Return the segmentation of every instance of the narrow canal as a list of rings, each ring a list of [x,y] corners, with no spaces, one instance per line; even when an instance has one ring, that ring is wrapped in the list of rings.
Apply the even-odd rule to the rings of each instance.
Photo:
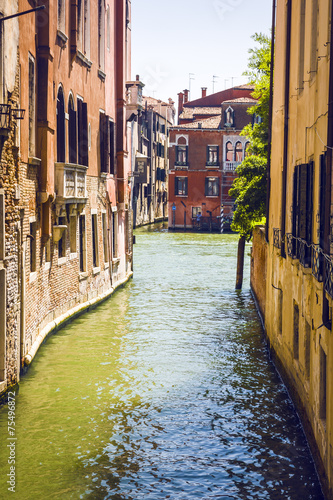
[[[234,291],[237,236],[230,235],[169,234],[165,229],[154,227],[136,231],[134,279],[111,299],[49,338],[42,347],[16,393],[16,493],[8,492],[7,405],[0,409],[1,460],[0,499],[16,497],[21,500],[68,499],[158,500],[231,499],[322,499],[321,490],[302,430],[286,391],[269,361],[249,287],[249,270],[247,265],[243,292]]]

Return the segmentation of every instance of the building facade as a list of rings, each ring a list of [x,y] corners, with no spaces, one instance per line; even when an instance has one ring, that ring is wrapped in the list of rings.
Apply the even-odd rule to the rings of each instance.
[[[332,237],[333,233],[332,188],[333,112],[333,84],[332,13],[332,1],[278,0],[276,16],[274,87],[269,203],[266,234],[258,228],[254,236],[251,282],[264,318],[265,327],[275,361],[286,382],[297,405],[317,466],[327,498],[333,498],[333,343],[332,326],[333,282]]]
[[[234,203],[229,194],[229,190],[236,175],[236,169],[245,156],[248,143],[247,138],[239,135],[241,131],[252,119],[247,110],[257,102],[250,97],[254,87],[246,86],[238,88],[229,89],[212,96],[206,96],[206,89],[202,89],[202,98],[191,103],[187,100],[188,91],[179,94],[179,124],[170,129],[170,145],[169,156],[170,160],[169,183],[169,201],[168,205],[169,221],[169,229],[185,229],[213,231],[222,231],[230,228]]]
[[[132,272],[132,225],[130,191],[131,150],[126,117],[126,85],[130,72],[130,1],[122,0],[71,2],[67,0],[49,1],[45,8],[1,23],[3,36],[1,70],[2,83],[0,205],[1,254],[0,261],[1,292],[0,363],[0,393],[19,380],[20,368],[30,363],[43,340],[49,332],[68,318],[111,294],[114,289],[129,278]],[[19,2],[0,2],[0,11],[4,16],[30,10],[38,4],[33,0],[19,0]],[[5,35],[12,32],[14,37]]]
[[[146,97],[142,94],[144,85],[137,76],[136,80],[127,83],[128,95],[128,103],[127,110],[128,118],[131,123],[132,149],[132,203],[134,227],[152,223],[167,219],[168,179],[169,162],[168,158],[169,128],[173,125],[175,114],[174,102],[170,98],[168,103],[151,97]]]

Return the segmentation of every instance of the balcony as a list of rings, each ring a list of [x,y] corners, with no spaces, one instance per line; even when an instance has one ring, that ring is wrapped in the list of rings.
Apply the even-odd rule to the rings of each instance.
[[[223,169],[224,171],[235,172],[236,168],[241,164],[241,162],[231,161],[225,161],[223,167]]]
[[[213,169],[218,168],[219,168],[220,165],[219,162],[215,161],[217,162],[211,162],[207,161],[206,164],[206,168],[208,169],[215,168]]]
[[[55,188],[58,202],[63,203],[78,203],[82,204],[87,202],[86,183],[86,174],[88,167],[80,165],[63,163],[55,163]]]

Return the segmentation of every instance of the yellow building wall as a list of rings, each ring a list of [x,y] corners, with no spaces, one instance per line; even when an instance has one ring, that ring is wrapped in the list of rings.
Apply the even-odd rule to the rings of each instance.
[[[273,245],[273,229],[281,229],[282,179],[284,140],[284,112],[287,0],[277,0],[277,7],[272,138],[270,212],[269,221],[269,243],[267,247],[267,272],[266,285],[265,328],[278,366],[285,377],[300,412],[327,496],[333,499],[333,333],[322,325],[323,284],[312,275],[312,269],[303,267],[298,259],[294,259],[288,255],[286,242],[286,257],[281,256],[281,250]],[[314,190],[312,228],[312,243],[319,244],[319,189],[320,155],[326,151],[328,112],[330,49],[329,38],[330,0],[319,0],[316,36],[312,37],[313,25],[313,0],[306,1],[304,48],[304,67],[303,88],[299,86],[301,10],[302,0],[293,0],[292,5],[289,122],[286,198],[286,233],[292,233],[293,175],[295,166],[314,161]],[[326,356],[326,419],[320,406],[323,400],[323,352]],[[294,320],[297,305],[299,312],[299,329],[298,356]],[[316,69],[311,73],[311,56],[316,62]],[[316,48],[312,42],[316,38]],[[316,55],[310,54],[315,49]]]

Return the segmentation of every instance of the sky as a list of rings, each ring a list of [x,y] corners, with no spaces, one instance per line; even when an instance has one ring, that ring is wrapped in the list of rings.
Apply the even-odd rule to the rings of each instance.
[[[251,36],[258,31],[270,35],[272,16],[272,0],[132,0],[132,80],[138,73],[145,86],[143,91],[144,95],[167,101],[170,96],[178,104],[177,93],[189,88],[191,100],[201,97],[201,87],[207,87],[207,95],[233,86],[247,83],[248,79],[242,75],[247,68],[249,55],[248,50],[257,46]]]

